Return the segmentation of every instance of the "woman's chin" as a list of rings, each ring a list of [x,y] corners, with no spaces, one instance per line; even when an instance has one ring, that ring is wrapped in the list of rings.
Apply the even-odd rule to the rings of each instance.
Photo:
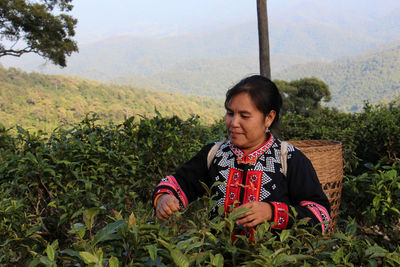
[[[231,136],[230,141],[231,143],[239,148],[243,145],[242,144],[237,138],[232,138]]]

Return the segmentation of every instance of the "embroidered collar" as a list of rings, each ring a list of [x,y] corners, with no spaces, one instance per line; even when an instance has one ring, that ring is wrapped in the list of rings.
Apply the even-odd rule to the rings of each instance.
[[[259,157],[263,154],[271,147],[275,140],[273,136],[271,135],[268,141],[258,148],[246,155],[246,153],[242,151],[242,150],[235,145],[229,142],[230,149],[232,150],[237,157],[237,160],[239,164],[247,164],[254,165]]]

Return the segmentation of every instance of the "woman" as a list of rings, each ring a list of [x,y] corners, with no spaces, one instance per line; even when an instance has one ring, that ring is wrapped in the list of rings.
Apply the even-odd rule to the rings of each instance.
[[[280,154],[281,142],[270,133],[270,128],[274,128],[277,124],[279,119],[279,112],[282,105],[282,98],[275,84],[268,79],[258,75],[254,75],[244,79],[229,90],[226,95],[225,105],[226,111],[225,122],[229,140],[220,146],[209,169],[207,165],[207,157],[214,144],[208,144],[173,175],[162,179],[156,188],[153,195],[153,202],[156,208],[156,214],[159,219],[166,220],[175,212],[186,206],[205,192],[199,181],[211,186],[217,181],[225,183],[213,187],[217,202],[214,212],[223,204],[226,214],[239,207],[250,209],[238,218],[236,224],[245,226],[248,230],[265,221],[277,223],[271,228],[280,229],[290,228],[293,222],[291,206],[295,209],[299,218],[310,217],[310,224],[320,224],[320,229],[324,231],[330,218],[330,204],[322,189],[312,164],[300,151],[292,146],[288,145],[287,168],[286,178],[283,173]]]

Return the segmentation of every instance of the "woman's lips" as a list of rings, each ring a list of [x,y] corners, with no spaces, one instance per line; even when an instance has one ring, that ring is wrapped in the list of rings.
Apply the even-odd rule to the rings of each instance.
[[[244,133],[236,132],[230,132],[231,137],[239,136],[240,135]]]

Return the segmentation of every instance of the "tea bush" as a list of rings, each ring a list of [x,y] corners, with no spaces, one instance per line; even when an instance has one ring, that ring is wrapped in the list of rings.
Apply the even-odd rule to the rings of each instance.
[[[384,166],[368,164],[369,171],[357,176],[345,175],[344,180],[342,193],[341,218],[355,218],[360,225],[360,229],[364,234],[380,243],[382,245],[389,248],[395,248],[400,241],[400,163],[398,162],[390,166]]]
[[[104,221],[111,211],[119,211],[124,214],[131,211],[133,206],[142,207],[140,203],[147,202],[156,183],[160,177],[177,168],[180,163],[186,160],[206,142],[208,129],[200,126],[196,117],[183,121],[176,118],[164,118],[144,119],[135,125],[132,118],[121,125],[113,125],[103,126],[96,123],[98,119],[95,115],[88,115],[80,124],[68,130],[58,129],[49,136],[41,132],[33,134],[17,126],[15,137],[1,127],[0,168],[0,190],[1,202],[0,213],[2,220],[0,231],[0,240],[12,247],[18,247],[21,255],[28,255],[24,246],[37,247],[37,238],[58,239],[60,246],[65,246],[64,241],[68,242],[70,225],[80,221],[84,210],[97,206]],[[147,206],[146,210],[152,210]]]
[[[155,184],[162,177],[172,172],[208,142],[219,140],[225,136],[222,121],[210,127],[201,126],[197,117],[186,119],[157,117],[138,121],[131,118],[119,125],[100,125],[95,114],[88,114],[82,122],[67,129],[60,128],[49,134],[41,132],[32,133],[21,128],[9,129],[0,126],[0,266],[28,265],[33,266],[77,265],[102,266],[136,265],[177,266],[205,265],[209,266],[238,265],[340,265],[353,266],[400,265],[399,252],[400,169],[398,160],[400,115],[398,109],[381,107],[376,109],[366,105],[365,112],[358,114],[346,114],[324,108],[318,116],[307,118],[294,114],[287,114],[282,119],[282,139],[335,139],[343,142],[345,170],[340,218],[337,232],[330,236],[322,236],[313,229],[304,229],[302,220],[292,229],[274,233],[268,223],[258,226],[254,245],[241,236],[234,244],[231,240],[234,215],[208,219],[210,199],[207,195],[191,205],[184,215],[178,214],[165,224],[155,220],[149,199]]]
[[[339,112],[334,109],[330,109],[326,108],[321,110],[318,116],[306,117],[296,114],[290,113],[283,116],[281,124],[282,130],[280,134],[282,139],[287,140],[312,139],[325,139],[336,140],[342,142],[345,172],[353,174],[360,174],[368,169],[363,166],[367,163],[378,164],[391,164],[399,161],[400,141],[400,109],[395,107],[375,106],[374,107],[366,103],[364,108],[364,112],[353,114]]]

